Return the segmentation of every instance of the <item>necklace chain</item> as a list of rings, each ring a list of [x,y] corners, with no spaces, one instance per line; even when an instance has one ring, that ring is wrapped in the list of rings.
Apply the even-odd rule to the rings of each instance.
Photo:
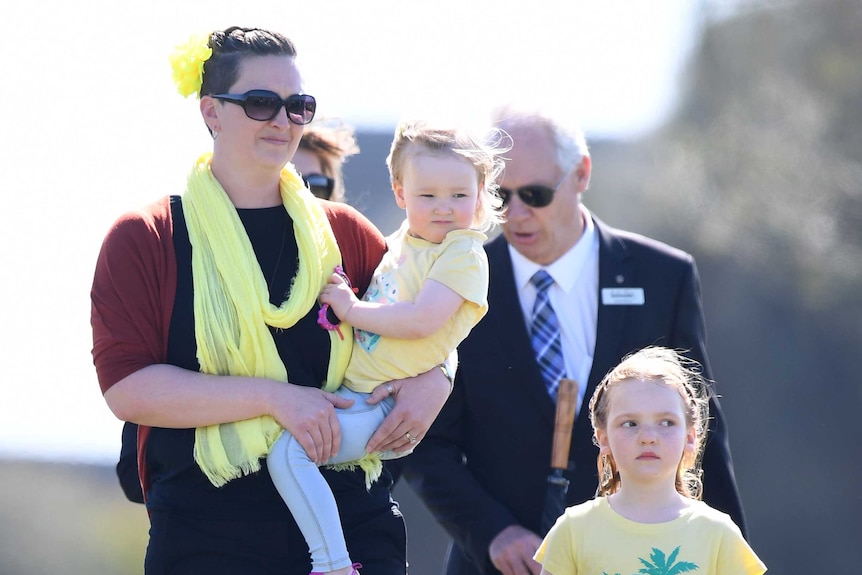
[[[282,259],[286,243],[287,232],[288,228],[287,218],[285,218],[283,227],[283,231],[280,249],[276,260],[272,274],[268,282],[268,292],[271,292],[272,287]]]

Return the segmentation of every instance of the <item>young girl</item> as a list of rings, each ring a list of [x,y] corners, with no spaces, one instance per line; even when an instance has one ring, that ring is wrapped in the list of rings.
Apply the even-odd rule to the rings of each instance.
[[[543,565],[542,573],[548,575],[649,573],[654,574],[697,572],[704,575],[763,574],[767,568],[754,553],[730,518],[699,500],[702,489],[699,464],[708,418],[708,403],[704,381],[682,356],[666,348],[650,347],[628,356],[601,381],[591,399],[590,416],[598,449],[599,497],[566,510],[544,539],[534,558]]]
[[[379,472],[380,460],[405,456],[422,437],[406,418],[398,428],[404,440],[390,452],[368,455],[364,446],[394,405],[399,389],[396,380],[440,366],[449,375],[446,360],[487,310],[488,265],[483,246],[485,230],[500,221],[501,205],[494,183],[503,166],[500,154],[507,149],[495,130],[493,140],[484,140],[459,129],[441,128],[420,122],[403,124],[397,129],[387,161],[396,203],[406,211],[406,221],[387,241],[388,251],[376,271],[363,301],[359,301],[342,274],[334,273],[319,297],[324,307],[319,322],[328,329],[336,329],[349,337],[349,324],[355,327],[353,353],[339,395],[354,401],[352,408],[336,410],[343,435],[339,453],[327,461],[314,461],[291,435],[284,433],[268,455],[268,467],[275,483],[309,544],[314,572],[351,573],[354,569],[346,548],[336,503],[317,466],[358,462],[368,469],[371,482]],[[327,305],[343,323],[335,326],[325,317]]]

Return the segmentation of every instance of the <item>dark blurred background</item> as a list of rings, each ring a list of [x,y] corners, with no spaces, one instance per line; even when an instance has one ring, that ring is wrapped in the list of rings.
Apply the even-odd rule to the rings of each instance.
[[[751,543],[773,574],[852,573],[862,565],[862,497],[858,485],[862,476],[862,388],[856,355],[862,347],[862,4],[857,0],[739,2],[734,16],[720,19],[705,11],[706,26],[688,66],[676,113],[658,130],[632,141],[591,141],[594,180],[583,201],[606,223],[659,238],[694,254],[700,268],[708,326],[709,351],[728,424],[736,471],[748,519]],[[148,523],[144,509],[125,501],[110,467],[4,460],[0,464],[0,575],[31,575],[53,573],[140,573]],[[392,134],[360,133],[361,154],[346,164],[348,199],[388,234],[403,217],[391,198],[384,161]],[[395,488],[408,523],[411,575],[439,574],[447,539],[407,486]]]

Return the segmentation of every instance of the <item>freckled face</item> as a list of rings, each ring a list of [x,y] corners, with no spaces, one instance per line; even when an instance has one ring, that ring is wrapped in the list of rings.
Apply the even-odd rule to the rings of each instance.
[[[619,470],[622,482],[649,483],[666,480],[674,481],[677,469],[685,452],[694,450],[694,429],[687,429],[683,400],[676,389],[658,381],[633,379],[624,381],[607,389],[609,404],[607,430],[597,430],[597,435],[602,452],[613,456]]]
[[[393,185],[397,204],[406,211],[411,235],[436,243],[441,243],[449,231],[460,229],[468,229],[473,225],[477,210],[480,187],[476,170],[467,160],[449,152],[437,152],[426,150],[417,150],[406,158],[401,182]]]

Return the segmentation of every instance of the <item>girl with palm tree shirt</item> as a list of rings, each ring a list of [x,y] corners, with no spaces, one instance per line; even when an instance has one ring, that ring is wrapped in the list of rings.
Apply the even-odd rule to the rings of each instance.
[[[599,451],[598,462],[599,489],[596,499],[568,508],[547,535],[533,558],[542,564],[542,575],[604,574],[609,575],[668,575],[695,571],[700,575],[761,575],[767,568],[757,557],[729,516],[700,501],[702,486],[699,463],[708,419],[708,406],[703,379],[682,356],[667,348],[649,347],[628,356],[601,381],[590,402],[590,417]]]

